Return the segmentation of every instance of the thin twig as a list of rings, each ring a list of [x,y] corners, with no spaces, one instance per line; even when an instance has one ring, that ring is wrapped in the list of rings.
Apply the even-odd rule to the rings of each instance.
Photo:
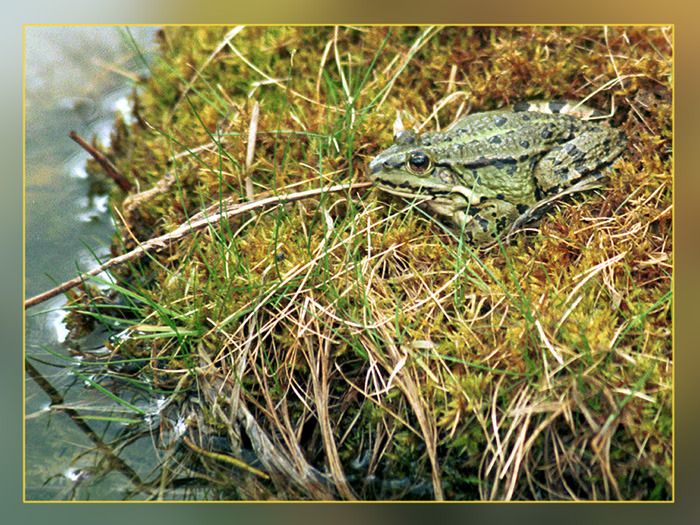
[[[70,138],[80,145],[84,149],[101,165],[106,172],[108,176],[112,178],[125,192],[130,192],[132,185],[117,169],[113,163],[80,136],[74,130],[69,133]]]
[[[327,193],[337,192],[345,190],[354,190],[366,188],[373,184],[369,182],[343,184],[334,186],[270,197],[247,203],[236,203],[225,201],[226,205],[223,211],[210,216],[205,213],[200,213],[168,234],[149,240],[127,253],[109,260],[103,264],[68,281],[48,291],[33,297],[25,301],[25,309],[45,301],[55,296],[65,292],[81,284],[88,278],[99,274],[109,269],[135,259],[146,253],[153,251],[157,252],[168,247],[171,243],[221,221],[247,212],[256,209],[271,206],[277,206]]]
[[[198,446],[186,435],[183,439],[185,444],[197,453],[203,456],[229,464],[251,473],[263,479],[270,479],[270,476],[264,472],[251,466],[244,462],[232,456],[222,453],[211,451]]]
[[[256,99],[253,106],[249,130],[247,147],[246,162],[245,166],[246,170],[245,185],[247,198],[251,200],[254,198],[253,185],[251,174],[251,167],[253,163],[256,141],[259,112],[259,105]]]

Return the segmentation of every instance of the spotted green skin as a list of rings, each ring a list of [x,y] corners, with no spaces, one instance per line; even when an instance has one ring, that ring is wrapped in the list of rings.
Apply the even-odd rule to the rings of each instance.
[[[521,103],[506,109],[470,115],[457,121],[443,131],[418,134],[411,130],[402,131],[396,138],[394,145],[376,157],[369,165],[370,176],[381,190],[410,200],[427,199],[424,205],[431,211],[462,229],[467,240],[474,245],[489,245],[515,223],[529,218],[541,203],[555,200],[560,195],[588,188],[587,181],[596,182],[626,147],[625,134],[601,122],[586,120],[599,112],[567,101]]]

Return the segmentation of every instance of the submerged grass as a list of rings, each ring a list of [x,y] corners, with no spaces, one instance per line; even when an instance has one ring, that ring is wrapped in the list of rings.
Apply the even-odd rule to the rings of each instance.
[[[163,418],[160,432],[180,444],[177,466],[165,466],[157,483],[194,471],[211,483],[213,499],[443,499],[467,500],[672,499],[672,108],[672,33],[661,27],[480,27],[416,28],[394,27],[167,27],[160,34],[162,55],[135,100],[135,123],[117,125],[109,157],[138,190],[129,196],[115,192],[112,200],[119,229],[113,248],[115,256],[193,220],[205,208],[211,225],[113,271],[118,284],[73,296],[73,323],[90,315],[115,328],[109,347],[115,360],[133,360],[133,373],[150,377],[156,390],[171,389],[170,405],[187,424],[184,430],[169,432],[173,419]],[[538,235],[522,234],[513,243],[478,252],[418,210],[359,186],[219,220],[213,217],[233,204],[336,184],[365,182],[367,160],[388,146],[397,110],[426,129],[444,127],[459,114],[497,108],[517,100],[589,97],[588,105],[616,109],[612,121],[630,136],[630,147],[607,188],[555,207],[537,226]]]

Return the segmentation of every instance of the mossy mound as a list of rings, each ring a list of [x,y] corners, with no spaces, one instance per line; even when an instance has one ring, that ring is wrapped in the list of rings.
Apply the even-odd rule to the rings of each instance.
[[[654,27],[244,27],[166,27],[160,36],[162,55],[137,97],[135,124],[118,124],[109,157],[136,188],[131,196],[115,189],[112,201],[119,217],[115,256],[186,224],[207,207],[211,224],[114,271],[127,293],[135,319],[127,336],[114,343],[114,355],[148,363],[137,372],[151,377],[155,388],[171,391],[170,419],[185,418],[180,459],[210,480],[214,499],[511,499],[662,500],[672,498],[672,104],[672,34],[668,28]],[[520,100],[585,99],[588,105],[613,112],[612,122],[630,136],[630,146],[608,187],[561,203],[542,219],[536,232],[521,235],[512,244],[477,253],[431,219],[365,187],[367,161],[391,143],[391,126],[399,110],[431,129],[447,126],[458,114],[498,108]],[[249,211],[224,220],[214,215],[236,205],[344,183],[347,188]]]

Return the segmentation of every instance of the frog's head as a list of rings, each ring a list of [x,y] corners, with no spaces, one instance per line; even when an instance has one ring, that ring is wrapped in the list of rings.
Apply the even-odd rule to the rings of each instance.
[[[396,136],[394,144],[371,161],[369,165],[369,175],[379,188],[386,192],[406,198],[426,197],[432,198],[450,191],[452,185],[451,181],[441,179],[440,174],[433,157],[433,153],[413,130],[409,129],[401,132]]]
[[[410,129],[399,133],[396,137],[393,145],[370,162],[369,167],[369,176],[376,184],[378,188],[388,193],[407,199],[418,199],[423,198],[440,201],[450,208],[465,205],[469,202],[476,203],[474,193],[455,180],[455,172],[447,162],[436,162],[435,157],[439,155],[432,143],[433,133],[426,133],[420,136]]]

